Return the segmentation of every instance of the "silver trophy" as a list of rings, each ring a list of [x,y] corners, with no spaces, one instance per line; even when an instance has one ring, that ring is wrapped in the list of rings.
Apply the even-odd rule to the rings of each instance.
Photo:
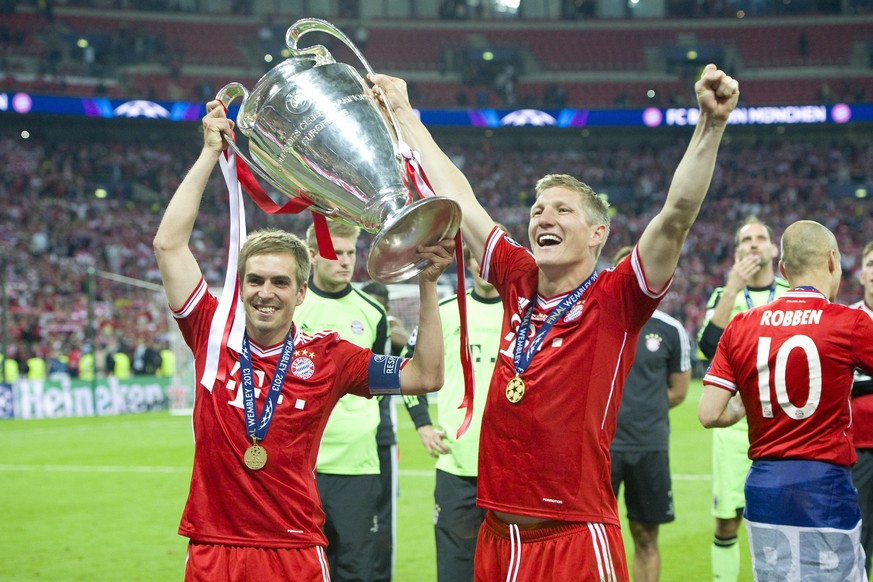
[[[229,145],[253,170],[281,193],[291,198],[304,196],[313,202],[312,209],[332,219],[342,220],[377,234],[370,249],[367,265],[370,277],[384,283],[395,283],[412,277],[428,266],[429,261],[415,261],[417,245],[430,245],[456,234],[461,222],[461,210],[457,203],[445,197],[431,197],[413,201],[405,184],[400,129],[389,107],[384,108],[374,99],[368,85],[352,66],[336,62],[323,45],[297,49],[298,38],[311,31],[328,33],[345,43],[369,72],[374,72],[358,50],[343,33],[328,22],[318,19],[301,19],[288,29],[285,39],[291,56],[264,75],[251,92],[235,81],[218,91],[217,97],[226,107],[238,97],[243,97],[235,127],[248,138],[249,160],[230,138]]]

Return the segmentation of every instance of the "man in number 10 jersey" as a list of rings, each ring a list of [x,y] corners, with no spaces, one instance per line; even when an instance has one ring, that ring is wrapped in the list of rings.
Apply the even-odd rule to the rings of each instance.
[[[841,275],[840,255],[834,235],[822,225],[811,221],[796,221],[783,234],[780,267],[792,288],[776,301],[736,316],[725,330],[705,380],[698,416],[706,428],[731,425],[747,414],[749,429],[749,456],[753,462],[746,480],[746,520],[755,579],[805,580],[822,578],[866,582],[860,538],[860,511],[849,468],[856,462],[849,401],[854,369],[873,370],[873,320],[862,311],[832,303],[838,291]],[[743,404],[731,398],[738,392]]]

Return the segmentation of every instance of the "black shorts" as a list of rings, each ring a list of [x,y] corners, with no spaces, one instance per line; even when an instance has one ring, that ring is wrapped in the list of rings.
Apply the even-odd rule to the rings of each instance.
[[[639,522],[659,524],[672,522],[675,518],[669,463],[668,451],[612,451],[612,487],[617,498],[622,481],[625,488],[625,501],[628,519]]]

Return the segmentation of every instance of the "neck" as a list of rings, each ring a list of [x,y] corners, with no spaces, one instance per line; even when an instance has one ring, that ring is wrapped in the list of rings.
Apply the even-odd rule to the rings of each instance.
[[[313,277],[312,282],[318,290],[328,294],[338,293],[346,289],[351,284],[344,282],[336,282],[324,280],[319,278]]]
[[[757,273],[751,277],[747,286],[750,287],[762,287],[772,285],[775,278],[772,266],[769,268],[763,268]]]
[[[261,333],[256,330],[251,330],[247,326],[246,333],[250,341],[263,348],[267,348],[284,342],[287,335],[290,329],[291,324],[289,322],[289,326],[282,331],[277,331],[269,333]]]
[[[541,268],[539,271],[537,292],[542,296],[548,298],[567,293],[572,291],[584,282],[591,274],[594,270],[596,264],[589,261],[585,261],[572,268],[556,267],[547,271]]]
[[[864,298],[864,302],[866,306],[870,309],[873,309],[873,293],[865,293]]]
[[[799,287],[812,287],[823,294],[832,302],[835,298],[835,297],[830,296],[829,282],[825,277],[813,276],[796,277],[788,282],[792,289]]]
[[[490,285],[486,287],[478,284],[474,281],[473,289],[477,295],[481,297],[486,299],[490,299],[499,296],[499,294],[496,288]]]

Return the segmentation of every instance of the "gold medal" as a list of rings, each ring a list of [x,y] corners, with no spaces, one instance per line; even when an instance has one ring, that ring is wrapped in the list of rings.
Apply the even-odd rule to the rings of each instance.
[[[506,396],[510,403],[516,404],[523,398],[525,391],[525,384],[518,374],[508,382],[506,389]]]
[[[253,439],[253,444],[245,451],[244,458],[244,462],[247,467],[252,470],[258,470],[264,467],[267,461],[267,454],[265,449],[257,444],[256,439]]]

